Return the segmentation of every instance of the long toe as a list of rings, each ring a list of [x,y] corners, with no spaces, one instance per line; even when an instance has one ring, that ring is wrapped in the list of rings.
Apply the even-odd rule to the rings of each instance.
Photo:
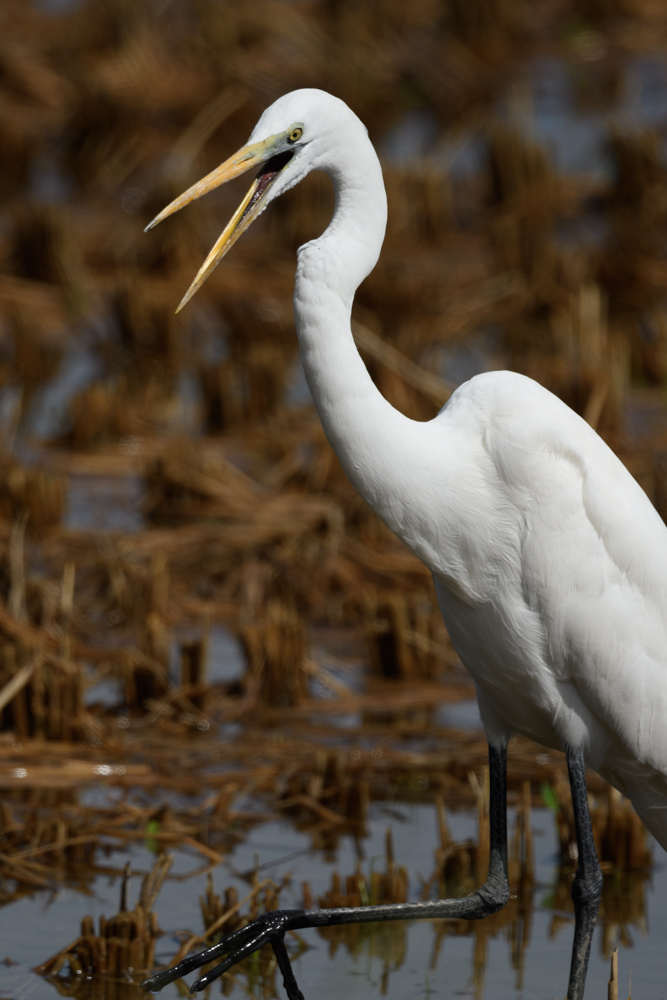
[[[273,935],[271,930],[263,928],[261,932],[256,934],[230,954],[220,963],[194,983],[190,992],[199,992],[222,975],[231,967],[258,950],[265,944],[270,942]]]
[[[304,1000],[303,996],[299,988],[294,974],[289,956],[286,948],[283,935],[278,934],[273,936],[271,943],[273,948],[275,957],[277,961],[283,977],[283,984],[289,1000]]]

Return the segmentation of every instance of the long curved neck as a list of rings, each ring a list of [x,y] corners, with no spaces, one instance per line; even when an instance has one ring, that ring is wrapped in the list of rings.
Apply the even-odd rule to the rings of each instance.
[[[389,493],[395,508],[397,484],[393,483],[396,467],[401,461],[401,442],[411,437],[407,427],[421,427],[393,408],[376,388],[358,352],[351,331],[351,308],[357,287],[374,267],[383,242],[387,215],[386,197],[379,160],[365,133],[357,135],[351,151],[338,150],[335,164],[325,167],[333,182],[335,195],[335,211],[329,227],[319,239],[300,247],[294,294],[295,320],[306,378],[326,434],[349,479],[374,510],[401,535],[396,512],[386,508]]]

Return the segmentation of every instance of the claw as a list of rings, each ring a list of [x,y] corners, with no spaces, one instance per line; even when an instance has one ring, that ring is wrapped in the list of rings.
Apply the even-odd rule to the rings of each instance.
[[[271,944],[283,977],[283,981],[289,1000],[305,1000],[298,987],[284,943],[284,935],[290,920],[298,911],[275,911],[263,915],[247,926],[231,933],[217,944],[197,954],[187,957],[177,965],[154,975],[141,983],[141,988],[153,992],[158,992],[166,985],[222,955],[226,955],[225,959],[196,981],[191,988],[190,993],[200,992],[237,963],[260,949],[265,944]]]
[[[158,992],[165,986],[231,950],[236,945],[240,945],[233,954],[245,954],[242,950],[247,941],[253,942],[257,939],[256,930],[251,924],[228,935],[217,944],[203,951],[182,960],[178,965],[158,973],[142,982],[141,989],[154,993]],[[200,988],[197,984],[209,978],[206,976],[194,984],[193,989]],[[219,976],[226,969],[221,969]],[[251,936],[254,929],[255,937]],[[232,960],[229,965],[233,964]]]
[[[240,946],[232,952],[219,964],[195,982],[191,988],[191,992],[199,992],[222,975],[231,967],[258,950],[266,944],[271,944],[282,971],[285,961],[295,987],[296,981],[293,975],[283,940],[285,932],[283,926],[272,927],[270,923],[253,936],[241,942]],[[242,930],[248,931],[254,928],[252,924]],[[288,996],[293,999],[288,990]]]
[[[248,946],[233,953],[194,983],[191,988],[191,992],[197,992],[201,991],[226,972],[230,968],[249,954],[251,954],[264,944],[263,940],[257,947],[254,947],[255,942],[251,942]]]

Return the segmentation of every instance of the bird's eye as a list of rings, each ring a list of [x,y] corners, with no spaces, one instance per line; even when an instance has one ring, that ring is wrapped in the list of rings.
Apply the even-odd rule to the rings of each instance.
[[[299,127],[295,127],[290,133],[287,140],[291,143],[298,141],[301,137],[303,133],[303,128]]]

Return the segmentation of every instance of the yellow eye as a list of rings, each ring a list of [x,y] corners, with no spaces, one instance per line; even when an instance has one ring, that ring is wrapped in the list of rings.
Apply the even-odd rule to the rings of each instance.
[[[288,141],[292,143],[298,141],[301,137],[303,133],[303,129],[300,127],[295,127],[290,133],[288,137]]]

